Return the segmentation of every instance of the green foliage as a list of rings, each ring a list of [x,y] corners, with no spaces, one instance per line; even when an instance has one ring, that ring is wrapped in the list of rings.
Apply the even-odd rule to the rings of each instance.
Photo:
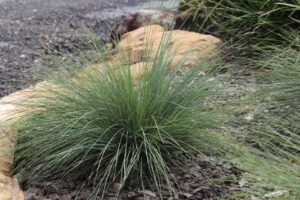
[[[264,179],[270,186],[289,190],[294,196],[299,197],[300,185],[300,156],[300,131],[299,127],[300,113],[299,101],[300,97],[300,86],[299,82],[300,78],[300,46],[299,37],[295,37],[291,42],[293,45],[285,48],[271,47],[269,52],[265,52],[263,58],[255,62],[264,72],[257,72],[257,76],[260,89],[255,95],[250,98],[249,103],[258,103],[255,115],[254,120],[245,124],[245,126],[237,128],[234,133],[244,138],[245,143],[244,147],[253,145],[252,151],[243,151],[252,153],[242,157],[240,167],[249,170],[251,175],[257,180]]]
[[[69,74],[61,74],[57,79],[47,81],[51,83],[38,88],[38,93],[23,104],[25,116],[16,123],[19,133],[19,143],[16,150],[15,163],[15,173],[25,170],[30,173],[31,180],[43,180],[80,179],[93,186],[94,190],[91,198],[104,194],[107,188],[113,183],[120,183],[120,190],[130,179],[139,180],[143,186],[148,181],[154,182],[157,190],[163,185],[167,185],[172,193],[173,185],[167,162],[169,156],[179,152],[188,157],[194,152],[202,151],[211,151],[213,147],[207,143],[218,139],[210,130],[214,126],[214,121],[217,117],[215,113],[208,110],[204,104],[210,94],[210,86],[213,82],[207,82],[205,77],[199,77],[201,66],[181,71],[178,65],[171,73],[168,69],[171,57],[167,52],[161,51],[152,64],[144,64],[146,68],[151,69],[140,78],[137,84],[133,78],[129,66],[119,62],[111,64],[104,62],[94,67],[89,67],[71,78],[66,78]]]
[[[299,118],[293,122],[279,117],[275,117],[271,115],[264,115],[269,119],[263,118],[247,124],[242,127],[234,127],[231,133],[232,133],[234,139],[231,145],[233,149],[229,155],[229,159],[239,168],[248,172],[244,175],[249,183],[250,188],[243,188],[249,196],[254,195],[257,191],[259,197],[271,191],[284,190],[288,190],[292,198],[293,197],[300,198],[300,178],[299,174],[300,168],[300,142]]]
[[[291,31],[299,31],[300,23],[300,0],[245,0],[241,1],[223,0],[182,0],[178,9],[182,12],[192,13],[193,19],[191,26],[192,29],[198,31],[211,33],[227,41],[237,42],[244,45],[249,45],[258,46],[261,48],[266,46],[264,45],[283,45],[289,43],[290,40],[288,38]]]
[[[265,128],[264,132],[269,133],[265,138],[269,143],[278,144],[274,146],[276,147],[280,146],[282,151],[294,155],[294,159],[300,161],[296,153],[300,153],[300,137],[298,125],[299,124],[300,110],[299,102],[300,96],[300,39],[299,35],[290,42],[294,45],[284,48],[273,47],[272,51],[266,52],[262,59],[255,62],[264,72],[258,72],[257,78],[261,88],[258,92],[258,95],[254,98],[261,99],[263,111],[259,114],[261,119],[265,120],[264,124]],[[257,126],[256,129],[262,129],[262,126]],[[274,153],[277,149],[273,149]]]
[[[283,49],[275,48],[272,54],[267,54],[263,60],[257,62],[258,65],[266,69],[268,71],[258,76],[260,84],[264,84],[265,87],[263,91],[268,93],[270,101],[272,105],[270,106],[275,106],[284,109],[284,112],[288,114],[295,113],[300,114],[300,106],[299,104],[300,94],[300,36],[292,41],[294,47],[281,48]]]

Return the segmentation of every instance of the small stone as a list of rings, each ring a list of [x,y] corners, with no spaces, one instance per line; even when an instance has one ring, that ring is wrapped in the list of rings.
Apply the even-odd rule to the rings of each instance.
[[[133,192],[128,192],[127,197],[131,198],[137,196],[137,193]]]
[[[182,193],[182,195],[188,198],[192,197],[193,195],[189,193]]]
[[[144,190],[139,192],[152,197],[157,197],[155,193],[151,191],[147,190]]]
[[[251,200],[262,200],[260,198],[256,197],[253,195],[251,195]]]
[[[223,167],[226,169],[231,169],[233,167],[229,164],[225,164]]]
[[[249,122],[253,121],[254,119],[254,113],[249,113],[248,115],[244,117],[245,120]]]
[[[207,188],[204,187],[199,187],[194,190],[193,191],[194,194],[204,190]]]
[[[117,183],[116,182],[113,186],[114,189],[118,191],[121,189],[121,184]]]
[[[187,191],[189,191],[191,189],[189,183],[186,183],[182,184],[182,183],[179,185],[180,189]]]
[[[275,198],[289,194],[289,191],[287,190],[279,190],[281,191],[277,191],[269,193],[264,195],[264,198],[268,199]]]
[[[243,187],[248,183],[245,179],[241,179],[239,182],[239,186],[242,188]]]
[[[61,199],[60,196],[57,194],[50,194],[50,195],[46,197],[49,199],[54,199],[52,200],[58,199],[67,200],[71,199],[71,196],[70,198],[68,194],[68,198],[69,197],[68,199],[66,195],[64,195]]]

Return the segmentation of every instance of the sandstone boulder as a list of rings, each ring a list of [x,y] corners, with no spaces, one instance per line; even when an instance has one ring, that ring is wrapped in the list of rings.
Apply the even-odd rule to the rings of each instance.
[[[186,67],[192,67],[212,57],[217,55],[222,42],[222,41],[214,36],[179,30],[167,31],[160,25],[152,25],[150,26],[143,27],[123,35],[121,41],[117,44],[118,53],[111,58],[115,61],[118,60],[124,61],[125,59],[129,64],[133,64],[141,62],[152,62],[162,48],[166,55],[167,56],[172,59],[168,68],[171,69],[178,65]]]
[[[126,33],[130,32],[139,28],[150,25],[157,24],[167,29],[168,29],[172,28],[175,24],[176,20],[176,12],[164,10],[138,10],[138,11],[131,13],[127,16],[125,16],[113,31],[111,35],[112,39],[120,39],[120,37]]]
[[[17,140],[16,131],[11,127],[9,121],[13,118],[18,116],[18,109],[16,105],[21,102],[25,99],[32,95],[32,88],[22,90],[14,93],[1,99],[0,100],[0,200],[24,200],[24,195],[22,191],[19,186],[17,179],[12,177],[12,171],[14,156],[15,147]]]
[[[16,178],[12,178],[12,170],[14,154],[15,147],[16,141],[16,135],[14,130],[0,122],[0,177],[0,199],[3,200],[24,200],[24,195],[22,191],[19,186],[18,181]],[[0,115],[2,114],[4,113],[0,113]]]
[[[152,67],[153,63],[144,62],[141,62],[134,64],[130,66],[131,76],[135,84],[139,84],[138,83],[143,74],[145,74],[145,73],[150,71]]]

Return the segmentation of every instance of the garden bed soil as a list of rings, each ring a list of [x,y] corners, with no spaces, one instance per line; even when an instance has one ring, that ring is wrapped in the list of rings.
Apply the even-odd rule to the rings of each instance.
[[[223,162],[217,162],[212,158],[203,159],[198,156],[195,160],[190,160],[178,161],[178,159],[171,159],[168,161],[171,166],[171,172],[175,179],[177,186],[177,194],[170,195],[167,186],[163,186],[159,192],[152,189],[154,184],[143,187],[134,180],[127,183],[125,187],[117,199],[123,200],[127,199],[134,200],[158,200],[161,194],[163,199],[184,199],[195,200],[208,199],[212,200],[231,195],[240,189],[238,182],[240,178],[241,172],[230,164]],[[56,200],[71,200],[75,199],[80,200],[85,200],[89,198],[92,188],[88,186],[82,186],[84,182],[78,181],[46,181],[42,182],[32,183],[24,187],[26,200],[43,200],[47,199]],[[111,200],[116,199],[116,195],[118,192],[119,183],[115,183],[108,191],[105,195],[104,199]],[[101,199],[101,196],[95,199]]]

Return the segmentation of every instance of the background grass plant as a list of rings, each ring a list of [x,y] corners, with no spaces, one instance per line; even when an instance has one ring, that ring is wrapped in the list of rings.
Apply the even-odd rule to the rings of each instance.
[[[234,137],[239,141],[245,141],[237,145],[237,149],[233,155],[238,158],[236,163],[241,169],[245,169],[250,180],[252,180],[254,185],[261,185],[253,188],[248,191],[252,196],[258,188],[266,188],[272,191],[286,190],[290,192],[289,199],[296,199],[300,197],[299,189],[300,181],[300,152],[299,105],[300,89],[299,85],[300,75],[299,71],[300,67],[299,37],[295,34],[296,37],[289,43],[294,44],[284,48],[269,46],[270,51],[265,52],[260,60],[253,62],[263,70],[256,72],[258,81],[258,91],[253,95],[248,98],[246,104],[250,104],[255,105],[257,109],[252,120],[248,121],[241,117],[236,120],[237,122],[232,131]],[[248,111],[253,113],[253,110]],[[262,192],[267,193],[267,191]]]
[[[225,0],[218,1],[212,0],[181,0],[179,7],[179,11],[183,14],[186,12],[192,14],[192,19],[188,24],[192,30],[200,32],[209,33],[215,35],[220,38],[231,43],[237,43],[244,47],[244,51],[248,51],[247,56],[254,53],[253,49],[258,50],[267,46],[265,45],[285,45],[290,43],[289,36],[292,31],[299,31],[300,23],[300,0],[270,0],[266,1],[256,0],[237,1]],[[249,47],[253,47],[252,52],[249,52]]]

